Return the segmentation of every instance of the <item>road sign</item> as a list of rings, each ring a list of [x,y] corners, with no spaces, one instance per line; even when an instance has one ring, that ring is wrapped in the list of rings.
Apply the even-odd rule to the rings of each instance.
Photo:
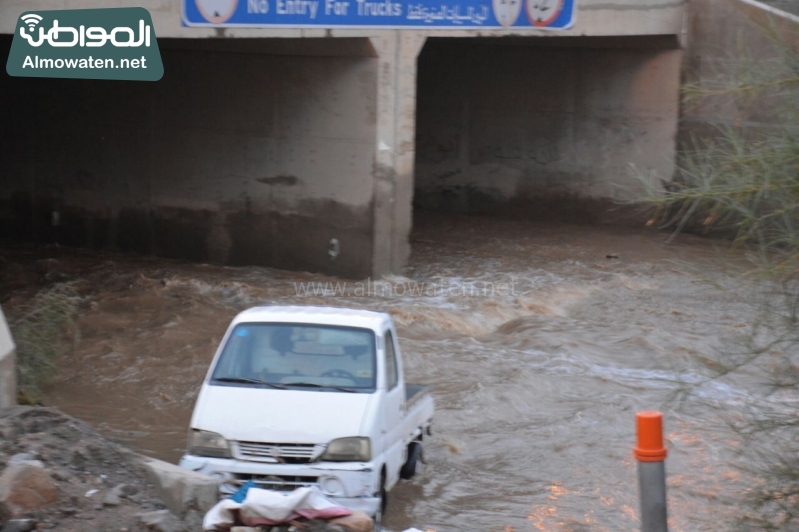
[[[561,30],[570,28],[574,21],[576,0],[310,0],[182,0],[184,26],[214,27],[343,28],[423,29],[530,28]]]

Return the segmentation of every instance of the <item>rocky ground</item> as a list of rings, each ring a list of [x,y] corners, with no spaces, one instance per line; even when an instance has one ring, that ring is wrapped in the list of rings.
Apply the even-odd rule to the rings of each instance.
[[[203,508],[192,507],[191,500],[177,515],[167,508],[169,496],[148,469],[148,460],[130,450],[107,440],[87,424],[52,408],[18,406],[0,411],[0,532],[27,532],[35,530],[57,530],[61,532],[120,532],[152,530],[159,532],[185,532],[202,530]],[[371,530],[371,522],[368,529],[326,523],[305,521],[278,527],[263,528],[265,532],[307,531],[312,532],[338,532]],[[242,532],[259,530],[242,527]]]
[[[191,528],[201,530],[201,517],[195,513],[188,516],[188,522],[182,523],[165,509],[154,486],[150,483],[140,457],[133,452],[107,440],[87,424],[51,408],[31,407],[17,407],[0,410],[0,466],[4,467],[0,482],[0,516],[19,518],[6,522],[3,530],[43,530],[52,529],[68,532],[85,530],[124,532],[146,528],[141,516],[146,515],[145,521],[162,523],[157,527],[165,532]]]

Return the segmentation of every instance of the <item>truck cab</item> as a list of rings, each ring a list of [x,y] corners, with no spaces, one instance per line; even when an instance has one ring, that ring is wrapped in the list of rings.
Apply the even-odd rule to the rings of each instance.
[[[228,329],[204,379],[191,419],[187,450],[179,466],[221,479],[223,496],[231,494],[242,484],[251,480],[260,488],[289,491],[302,486],[317,485],[330,500],[353,510],[361,510],[374,517],[378,527],[386,506],[387,492],[402,478],[412,477],[421,458],[421,446],[425,434],[429,434],[434,408],[433,398],[423,386],[405,384],[402,359],[393,322],[387,313],[326,307],[253,307],[235,317]]]

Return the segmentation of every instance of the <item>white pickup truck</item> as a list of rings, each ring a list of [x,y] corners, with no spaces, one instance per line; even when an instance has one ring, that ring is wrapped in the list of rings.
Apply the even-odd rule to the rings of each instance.
[[[429,435],[435,401],[424,386],[405,384],[396,331],[390,316],[386,313],[326,307],[274,306],[248,309],[234,318],[224,337],[202,385],[191,420],[187,452],[179,463],[184,468],[223,479],[223,495],[232,493],[237,486],[249,480],[266,489],[289,491],[301,486],[316,485],[333,501],[352,510],[361,510],[374,517],[377,530],[385,510],[388,492],[401,478],[412,478],[421,459],[423,435]]]

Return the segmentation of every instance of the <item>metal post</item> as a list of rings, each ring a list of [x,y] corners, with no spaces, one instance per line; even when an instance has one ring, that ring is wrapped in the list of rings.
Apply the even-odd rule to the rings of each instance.
[[[668,452],[663,445],[662,413],[653,411],[644,411],[636,414],[637,428],[637,444],[633,451],[638,463],[638,475],[641,513],[641,532],[668,532],[665,475],[665,459]]]

